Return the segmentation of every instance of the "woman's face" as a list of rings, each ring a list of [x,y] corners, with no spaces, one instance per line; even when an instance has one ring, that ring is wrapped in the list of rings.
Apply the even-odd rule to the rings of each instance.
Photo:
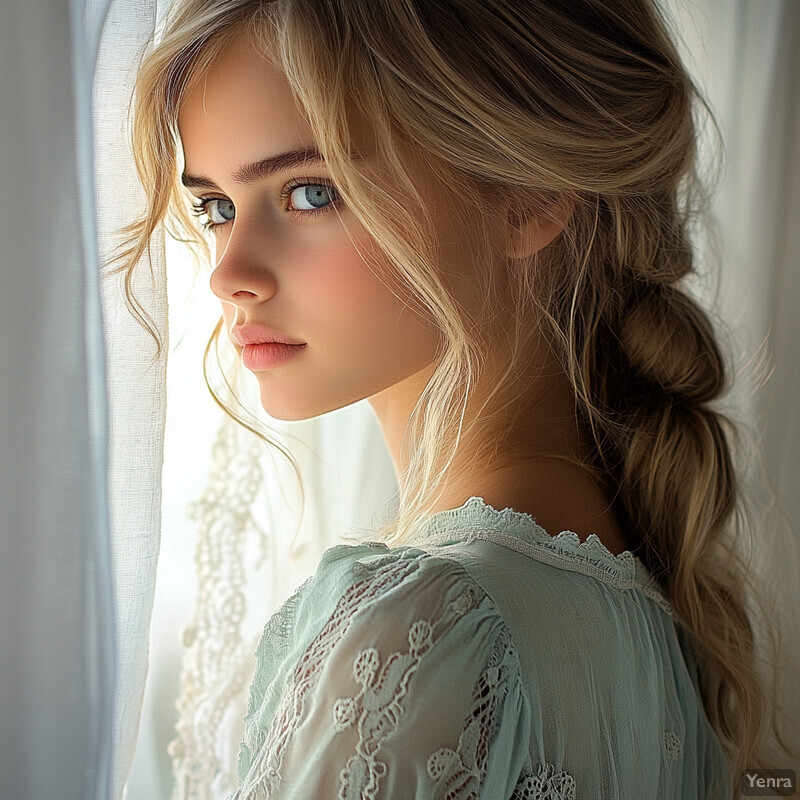
[[[286,420],[308,419],[376,395],[408,394],[410,387],[423,387],[432,367],[440,337],[436,329],[409,306],[407,296],[399,296],[372,271],[360,253],[369,254],[369,261],[380,267],[382,257],[368,233],[339,201],[324,162],[296,155],[314,150],[314,135],[296,104],[285,77],[240,37],[186,98],[178,119],[185,161],[184,182],[206,207],[202,219],[216,224],[210,228],[215,240],[215,266],[209,283],[220,299],[226,326],[238,352],[259,381],[262,406],[272,418]],[[452,259],[461,258],[465,250],[454,208],[432,196],[430,209]],[[245,344],[270,337],[257,326],[267,326],[302,346],[283,348]],[[466,282],[462,301],[477,303]],[[245,169],[261,161],[267,169]]]

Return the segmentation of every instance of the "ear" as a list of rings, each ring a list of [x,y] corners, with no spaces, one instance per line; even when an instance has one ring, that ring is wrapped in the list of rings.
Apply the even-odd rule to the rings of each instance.
[[[506,255],[512,258],[524,258],[532,255],[547,246],[561,233],[573,213],[575,202],[572,198],[561,196],[541,212],[530,211],[520,215],[517,211],[509,210],[506,243]]]

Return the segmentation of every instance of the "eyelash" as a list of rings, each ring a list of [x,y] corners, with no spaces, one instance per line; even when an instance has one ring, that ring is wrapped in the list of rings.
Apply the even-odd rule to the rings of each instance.
[[[325,179],[296,179],[292,178],[283,188],[280,193],[282,201],[286,202],[294,190],[308,186],[323,186],[330,190],[334,199],[328,205],[315,209],[285,209],[293,218],[298,215],[308,218],[334,210],[340,199],[332,183]],[[197,202],[193,203],[191,211],[195,216],[207,215],[207,205],[214,200],[220,200],[224,198],[212,197],[199,198]],[[200,223],[204,231],[212,230],[223,227],[233,220],[223,223],[216,223],[210,220]]]

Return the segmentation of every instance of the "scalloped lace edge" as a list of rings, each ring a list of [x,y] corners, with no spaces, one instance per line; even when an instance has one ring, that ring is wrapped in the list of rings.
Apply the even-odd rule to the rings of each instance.
[[[625,551],[618,556],[611,553],[597,535],[592,532],[583,542],[575,531],[565,530],[553,536],[537,523],[532,515],[507,507],[501,510],[496,509],[478,496],[472,496],[460,507],[439,512],[433,515],[408,543],[409,546],[442,545],[449,543],[467,543],[477,540],[491,541],[554,566],[564,566],[595,578],[621,589],[636,588],[659,605],[665,612],[673,616],[673,608],[641,560],[630,551]]]

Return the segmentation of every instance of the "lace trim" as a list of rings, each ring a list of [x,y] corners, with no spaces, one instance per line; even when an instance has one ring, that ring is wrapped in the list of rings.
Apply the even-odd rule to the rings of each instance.
[[[246,728],[246,739],[250,739],[250,747],[242,743],[241,764],[247,771],[240,787],[231,798],[238,800],[248,797],[267,797],[269,789],[281,786],[281,769],[286,749],[293,733],[303,719],[305,696],[317,686],[321,671],[332,648],[348,629],[355,611],[373,596],[380,596],[405,580],[408,575],[419,567],[419,560],[397,562],[394,556],[373,561],[369,567],[361,565],[363,570],[376,569],[377,573],[357,581],[342,595],[332,616],[299,661],[291,677],[290,684],[266,734],[254,717]],[[410,636],[412,650],[405,672],[407,681],[416,669],[416,664],[421,656],[420,647],[427,647],[426,621],[420,621]],[[436,632],[431,641],[435,640],[471,606],[472,600],[461,595],[450,607],[444,622],[434,624]],[[358,700],[351,698],[352,702],[361,703],[372,686],[368,681],[373,655],[367,651],[356,659],[362,677],[368,684]],[[377,745],[367,736],[360,744],[357,756],[379,773],[380,767],[373,761]],[[371,730],[372,722],[366,718],[364,732]],[[339,715],[346,714],[345,705],[337,705]],[[350,772],[356,766],[352,759],[348,762]],[[249,763],[249,755],[255,752],[257,757]],[[347,716],[342,716],[339,724],[344,724]],[[393,653],[390,661],[398,655]],[[260,661],[255,671],[260,670]]]
[[[427,762],[427,774],[444,792],[441,800],[473,800],[478,797],[481,786],[485,783],[489,750],[499,725],[498,708],[502,706],[512,680],[521,678],[518,657],[507,630],[504,626],[494,646],[489,663],[479,677],[474,688],[471,705],[455,751],[448,748],[442,748],[431,755]]]
[[[410,648],[408,654],[392,653],[379,673],[380,659],[377,649],[369,648],[361,652],[354,662],[354,679],[363,687],[355,697],[338,699],[334,708],[334,725],[337,731],[343,731],[358,722],[358,741],[355,755],[348,760],[340,773],[339,800],[354,798],[361,800],[374,800],[382,777],[386,774],[387,765],[375,757],[384,739],[397,728],[403,712],[402,702],[408,691],[408,685],[424,655],[442,635],[473,606],[475,595],[473,588],[467,588],[450,604],[443,618],[435,623],[421,619],[412,624],[408,638]]]
[[[549,763],[537,765],[536,774],[524,775],[518,783],[510,800],[576,800],[576,784],[572,775],[564,771],[556,773],[553,765]]]
[[[674,616],[672,605],[664,596],[658,584],[639,558],[628,550],[615,557],[595,534],[590,534],[583,543],[573,531],[563,531],[553,537],[529,514],[508,508],[499,511],[477,496],[473,496],[460,507],[439,512],[428,518],[408,542],[411,546],[432,545],[443,546],[480,540],[490,541],[542,562],[588,575],[620,589],[636,588],[654,601],[669,615]]]
[[[295,622],[296,611],[302,592],[315,580],[313,575],[300,585],[293,595],[278,609],[265,626],[262,635],[255,652],[255,656],[259,665],[263,663],[267,655],[266,650],[270,650],[270,659],[279,664],[287,654]],[[256,669],[252,682],[249,700],[243,722],[246,728],[266,701],[273,698],[279,688],[277,680],[271,682],[261,669]],[[237,764],[237,774],[244,774],[252,761],[252,753],[245,741],[240,743]]]

